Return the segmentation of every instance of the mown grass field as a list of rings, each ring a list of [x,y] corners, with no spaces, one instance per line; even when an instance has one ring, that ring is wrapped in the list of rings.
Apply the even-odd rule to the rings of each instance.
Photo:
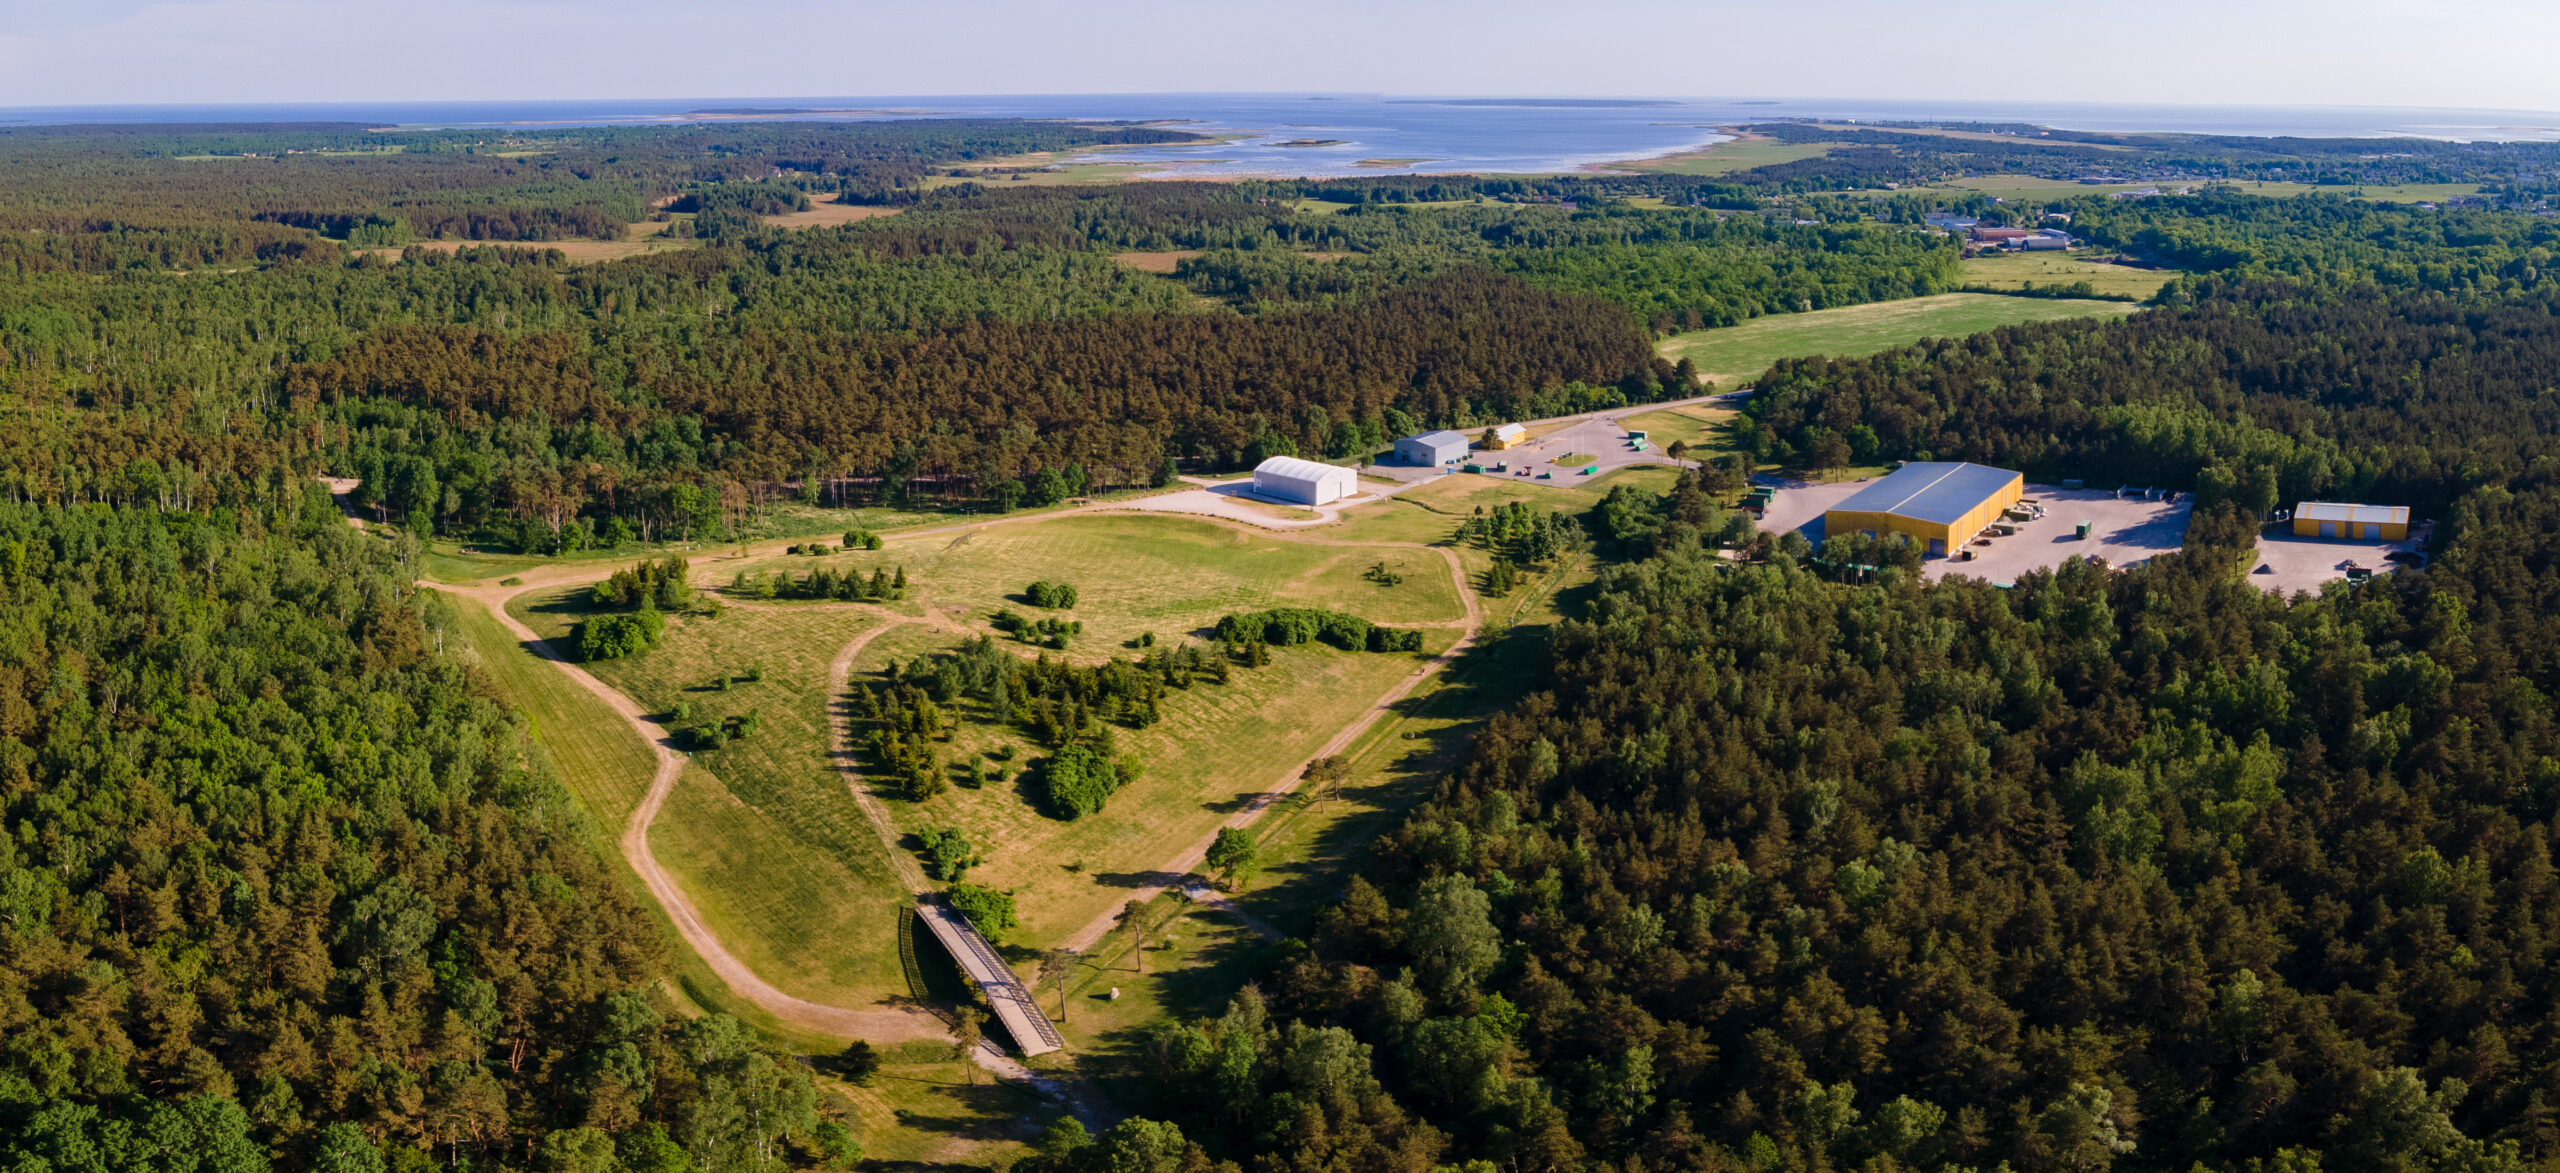
[[[615,844],[655,773],[655,758],[621,717],[555,667],[523,648],[514,635],[476,604],[461,600],[454,606],[450,635],[461,640],[502,699],[525,712],[543,755],[589,821],[588,837],[624,880],[628,894],[660,925],[670,950],[669,994],[702,1009],[729,1013],[774,1038],[808,1053],[824,1053],[841,1044],[792,1029],[733,993],[678,937],[673,926],[622,858]]]
[[[1952,293],[1797,314],[1773,315],[1735,326],[1679,334],[1660,341],[1658,348],[1666,359],[1692,359],[1705,381],[1727,387],[1757,377],[1778,359],[1814,355],[1859,357],[1933,337],[1960,337],[2011,324],[2127,314],[2137,308],[2133,303],[2074,299],[2037,299],[1988,294]]]
[[[860,1119],[855,1134],[866,1150],[862,1169],[923,1170],[1002,1168],[1022,1152],[1024,1144],[1061,1111],[1032,1089],[998,1082],[952,1057],[949,1044],[919,1041],[883,1048],[881,1069],[863,1086],[839,1080],[823,1063],[814,1074],[824,1096],[840,1097]]]
[[[1322,645],[1278,650],[1265,669],[1235,668],[1229,684],[1200,683],[1168,700],[1158,726],[1115,731],[1118,747],[1146,771],[1098,814],[1068,823],[1045,814],[1029,782],[1029,765],[1042,751],[1023,729],[988,722],[973,702],[952,706],[967,722],[946,745],[947,759],[989,765],[988,752],[1013,746],[1004,781],[952,791],[923,803],[889,802],[902,832],[956,826],[988,857],[971,879],[1015,891],[1023,922],[1020,940],[1035,945],[1061,937],[1120,903],[1128,889],[1161,881],[1155,870],[1308,756],[1419,664],[1411,654],[1348,653]],[[1040,576],[1075,584],[1082,597],[1068,616],[1086,626],[1063,655],[1082,662],[1133,655],[1139,636],[1152,633],[1162,646],[1206,639],[1218,616],[1279,605],[1327,607],[1391,624],[1452,624],[1465,613],[1441,558],[1423,550],[1348,548],[1187,518],[1097,516],[1036,525],[992,527],[945,540],[938,535],[871,554],[830,556],[844,565],[904,564],[915,590],[901,606],[938,622],[899,628],[874,640],[854,665],[857,678],[993,631],[986,622],[998,607],[1038,614],[1013,596]],[[1441,626],[1425,632],[1426,651],[1445,649],[1458,632]],[[1373,565],[1401,580],[1389,585],[1363,577]],[[1006,639],[1025,656],[1037,650]]]
[[[1841,145],[1836,143],[1785,143],[1760,135],[1742,135],[1725,142],[1713,144],[1703,149],[1658,157],[1610,164],[1607,170],[1696,175],[1721,175],[1758,167],[1818,157]]]
[[[739,600],[716,619],[673,618],[662,646],[642,656],[588,666],[597,676],[659,713],[686,704],[695,723],[756,711],[760,733],[699,756],[657,822],[651,844],[729,946],[768,980],[803,997],[853,1006],[905,992],[894,946],[899,891],[884,854],[833,765],[831,660],[858,634],[894,619],[930,619],[881,634],[856,663],[857,674],[944,648],[983,631],[996,608],[1034,611],[1015,596],[1036,577],[1077,584],[1085,632],[1065,654],[1082,662],[1131,654],[1142,632],[1169,643],[1202,638],[1221,614],[1282,604],[1333,607],[1389,624],[1453,624],[1464,612],[1441,558],[1423,550],[1341,548],[1186,517],[1102,515],[895,539],[882,551],[696,562],[698,581],[724,586],[740,573],[905,566],[911,593],[894,605]],[[1236,668],[1231,685],[1202,684],[1170,700],[1157,727],[1119,731],[1119,747],[1146,769],[1103,813],[1070,823],[1049,817],[1012,783],[953,791],[923,804],[890,803],[902,832],[957,825],[990,857],[971,879],[1017,890],[1027,945],[1058,938],[1108,909],[1254,794],[1270,786],[1418,665],[1411,655],[1357,654],[1320,647],[1281,650],[1263,670]],[[945,757],[966,760],[1004,743],[1018,746],[1017,772],[1039,751],[1023,731],[971,723],[954,736]],[[565,634],[578,613],[560,591],[519,599],[517,614],[544,634]],[[761,666],[764,680],[717,690],[714,680]],[[1426,632],[1427,649],[1446,648],[1458,632],[1446,626]],[[1389,586],[1363,576],[1378,563],[1402,580]]]
[[[1622,426],[1632,431],[1646,431],[1653,446],[1666,449],[1674,442],[1684,443],[1692,453],[1702,450],[1713,452],[1727,450],[1731,447],[1726,425],[1741,413],[1734,409],[1703,404],[1692,404],[1619,417]]]
[[[695,756],[651,828],[652,851],[689,894],[709,927],[759,976],[797,996],[857,1008],[908,992],[896,949],[897,924],[907,900],[879,842],[851,798],[829,752],[830,662],[845,642],[886,620],[875,607],[832,603],[823,607],[735,606],[716,619],[673,617],[661,646],[642,656],[584,665],[592,674],[658,714],[689,706],[689,723],[718,722],[753,711],[762,723],[758,734]],[[512,610],[539,633],[564,633],[579,612],[563,600],[584,590],[521,595]],[[765,679],[718,690],[715,678],[761,664]]]
[[[2148,298],[2179,273],[2173,270],[2140,268],[2101,263],[2060,252],[2014,252],[1979,256],[1959,261],[1961,283],[1997,289],[2018,289],[2030,282],[2039,287],[2088,282],[2095,293]]]
[[[455,542],[441,540],[431,543],[425,559],[426,573],[436,581],[458,583],[501,578],[538,567],[567,563],[616,564],[673,554],[698,559],[717,556],[730,547],[672,541],[650,544],[632,544],[612,549],[590,549],[556,555],[532,555],[471,550]],[[785,500],[769,505],[763,520],[750,527],[749,541],[839,538],[844,531],[858,529],[883,532],[954,520],[954,515],[877,507],[838,509]]]

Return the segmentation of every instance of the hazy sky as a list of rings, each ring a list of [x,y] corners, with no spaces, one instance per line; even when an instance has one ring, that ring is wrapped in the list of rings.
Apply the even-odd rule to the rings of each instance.
[[[2560,4],[2547,0],[2068,0],[2006,5],[1934,4],[1904,0],[1296,0],[1247,4],[1158,0],[709,0],[0,0],[0,105],[192,102],[1235,91],[1350,91],[1427,94],[1912,98],[2423,106],[2560,110]]]

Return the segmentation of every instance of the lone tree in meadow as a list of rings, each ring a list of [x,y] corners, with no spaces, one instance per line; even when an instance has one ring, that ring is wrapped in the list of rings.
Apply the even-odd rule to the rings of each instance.
[[[1239,891],[1249,885],[1261,866],[1261,858],[1258,844],[1249,831],[1234,827],[1227,827],[1220,830],[1205,856],[1205,863],[1229,889]]]

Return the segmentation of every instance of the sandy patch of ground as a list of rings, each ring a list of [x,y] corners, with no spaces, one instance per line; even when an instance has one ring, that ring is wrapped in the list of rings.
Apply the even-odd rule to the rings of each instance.
[[[893,206],[846,204],[829,201],[816,203],[805,211],[762,217],[765,223],[789,229],[835,227],[862,220],[895,214],[900,209]]]
[[[1171,512],[1223,518],[1273,530],[1300,529],[1335,523],[1343,508],[1379,501],[1406,486],[1362,485],[1362,493],[1312,508],[1261,496],[1255,492],[1250,479],[1216,482],[1183,478],[1198,487],[1114,504],[1109,507],[1148,512]]]
[[[1111,259],[1120,264],[1139,271],[1170,275],[1174,272],[1181,261],[1201,255],[1202,250],[1135,251],[1113,254]]]

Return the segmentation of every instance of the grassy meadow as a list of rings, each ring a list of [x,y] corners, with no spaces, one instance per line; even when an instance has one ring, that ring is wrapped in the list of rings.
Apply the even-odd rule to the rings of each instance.
[[[1790,143],[1777,141],[1766,136],[1745,134],[1701,149],[1648,159],[1608,164],[1607,170],[1712,176],[1822,156],[1841,144],[1835,143]]]
[[[1083,633],[1064,654],[1082,662],[1131,654],[1142,632],[1169,642],[1203,638],[1222,614],[1279,605],[1327,606],[1390,624],[1429,624],[1426,649],[1447,648],[1465,611],[1440,557],[1425,550],[1344,548],[1187,517],[1100,515],[893,539],[884,551],[696,561],[697,581],[724,589],[737,575],[904,566],[912,589],[890,605],[735,599],[716,620],[675,616],[657,650],[587,667],[655,713],[688,706],[691,723],[756,712],[759,734],[698,755],[653,829],[652,846],[729,946],[769,981],[803,997],[855,1006],[906,992],[894,945],[900,887],[833,760],[831,661],[853,638],[895,620],[917,620],[879,635],[856,663],[857,675],[986,633],[996,608],[1033,612],[1017,595],[1035,577],[1077,584]],[[1174,695],[1157,727],[1118,731],[1120,748],[1146,768],[1102,813],[1069,824],[1046,816],[1013,783],[953,791],[923,804],[889,801],[902,832],[956,825],[990,858],[971,879],[1017,890],[1029,945],[1067,934],[1101,912],[1306,757],[1418,664],[1411,655],[1356,654],[1323,646],[1278,650],[1271,665]],[[1020,730],[965,723],[945,751],[955,761],[1012,743],[1018,771],[1039,751]],[[522,596],[514,611],[545,636],[564,636],[578,615],[573,591]],[[716,688],[717,677],[761,667],[763,680]],[[1374,565],[1400,580],[1388,585],[1367,576]],[[1451,522],[1430,526],[1429,541],[1447,537]]]
[[[1779,359],[1814,355],[1860,357],[1932,337],[1960,337],[2011,324],[2121,315],[2138,308],[2131,303],[2075,299],[2040,299],[1976,293],[1948,294],[1760,318],[1740,325],[1679,334],[1662,340],[1657,347],[1668,360],[1691,359],[1707,383],[1730,387],[1758,376]]]
[[[1960,278],[1964,285],[2014,291],[2031,282],[2040,287],[2088,282],[2096,294],[2149,298],[2178,273],[2174,270],[2141,268],[2103,263],[2062,252],[2018,252],[1992,253],[1959,261]]]

